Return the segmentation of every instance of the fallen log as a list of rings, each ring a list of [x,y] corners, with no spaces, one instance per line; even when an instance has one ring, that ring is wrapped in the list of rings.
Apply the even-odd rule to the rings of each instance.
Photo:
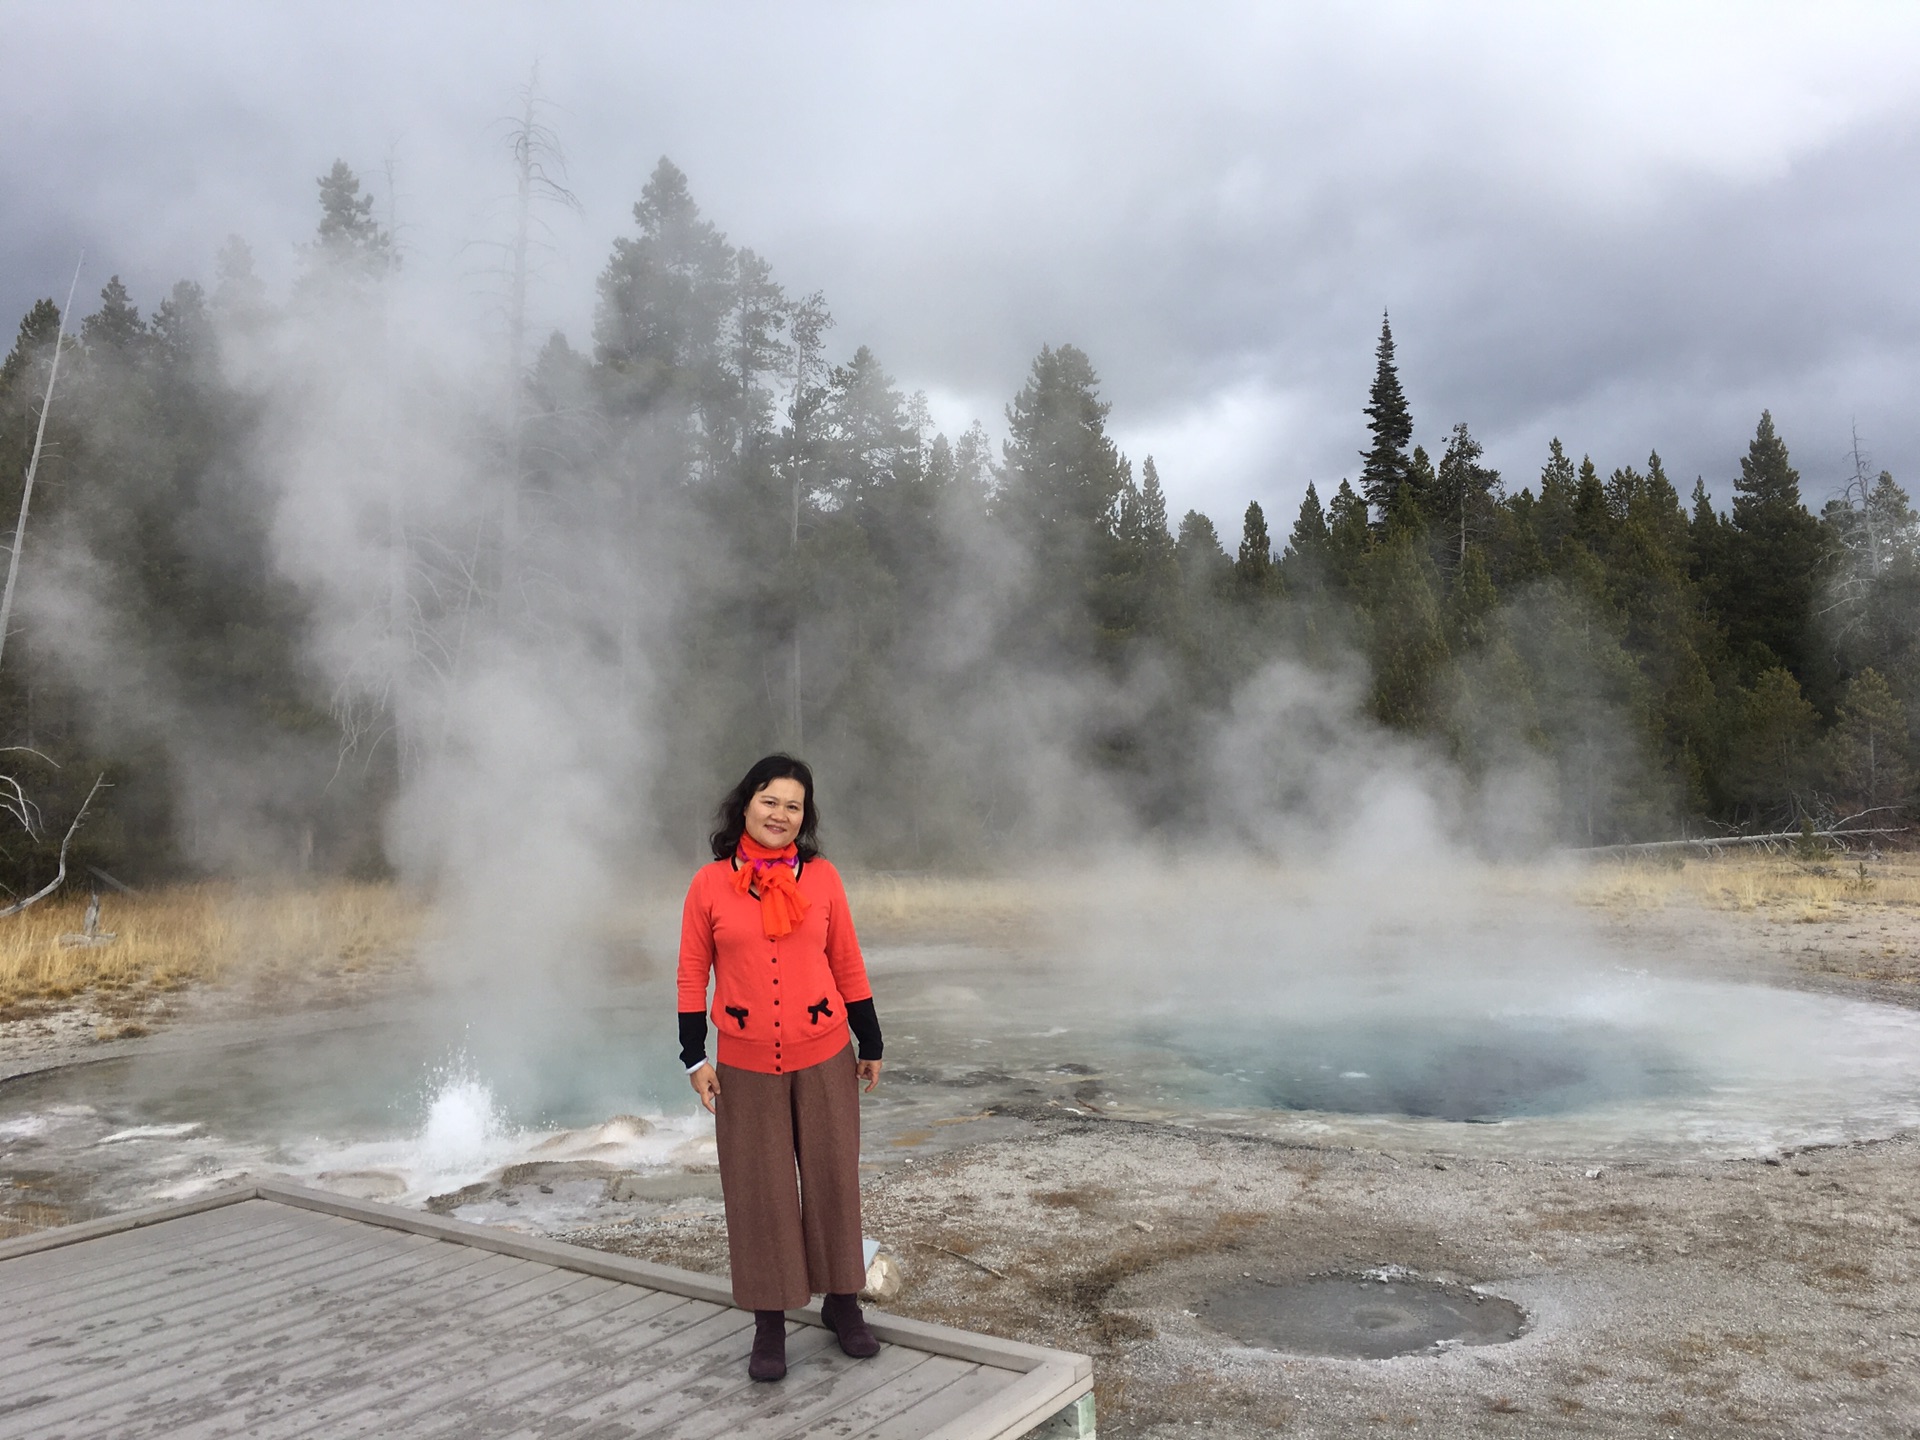
[[[1810,839],[1833,840],[1843,842],[1849,838],[1909,834],[1907,827],[1883,827],[1843,830],[1791,831],[1752,835],[1729,835],[1575,848],[1567,852],[1575,855],[1592,856],[1645,853],[1688,848],[1696,848],[1711,851],[1733,846],[1795,843]]]

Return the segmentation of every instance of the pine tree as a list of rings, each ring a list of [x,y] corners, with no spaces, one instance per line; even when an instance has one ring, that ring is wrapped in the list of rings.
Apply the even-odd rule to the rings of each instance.
[[[1649,453],[1647,474],[1637,491],[1629,518],[1645,523],[1654,534],[1663,549],[1684,560],[1688,542],[1688,519],[1676,489],[1666,474],[1657,450]]]
[[[1309,482],[1280,561],[1281,576],[1289,589],[1298,591],[1316,588],[1326,583],[1331,546],[1328,522],[1314,484]]]
[[[1762,672],[1742,700],[1729,763],[1732,794],[1751,818],[1764,825],[1785,825],[1800,819],[1813,778],[1818,714],[1804,696],[1800,683],[1785,667],[1773,666]]]
[[[1729,572],[1738,582],[1724,586],[1717,597],[1734,655],[1753,673],[1781,663],[1804,681],[1812,676],[1812,611],[1820,554],[1819,526],[1802,504],[1798,477],[1768,411],[1763,413],[1735,484],[1732,520],[1727,536]]]
[[[1175,538],[1169,529],[1165,498],[1154,459],[1149,455],[1143,463],[1140,485],[1129,485],[1124,493],[1122,535],[1123,571],[1118,580],[1124,593],[1115,608],[1126,616],[1131,632],[1144,637],[1169,638],[1181,627],[1180,601],[1181,577]]]
[[[1628,838],[1647,838],[1647,830],[1664,818],[1665,799],[1650,760],[1646,686],[1632,655],[1622,645],[1614,620],[1575,583],[1552,576],[1525,592],[1501,619],[1499,638],[1509,637],[1524,664],[1536,732],[1523,738],[1551,758],[1556,773],[1558,797],[1570,833],[1591,846]],[[1581,547],[1570,546],[1574,556],[1598,566]]]
[[[1165,499],[1154,458],[1149,454],[1143,463],[1134,538],[1150,565],[1162,564],[1172,559],[1176,542],[1170,531]]]
[[[1920,642],[1920,520],[1907,495],[1888,471],[1869,477],[1862,463],[1842,494],[1829,501],[1821,516],[1822,544],[1829,561],[1822,597],[1822,621],[1840,665],[1846,669],[1875,668],[1884,676],[1918,678],[1911,658]]]
[[[1483,549],[1479,544],[1469,544],[1457,571],[1446,602],[1447,629],[1451,652],[1457,657],[1483,647],[1488,642],[1490,621],[1499,599]]]
[[[59,306],[51,299],[43,299],[34,303],[23,317],[18,328],[15,345],[0,365],[0,396],[14,391],[42,357],[51,358],[51,348],[60,328]]]
[[[1847,687],[1839,706],[1839,720],[1828,740],[1828,768],[1840,803],[1849,816],[1900,809],[1911,801],[1913,793],[1906,710],[1885,679],[1871,667],[1858,673]]]
[[[1098,397],[1098,378],[1087,356],[1073,345],[1043,348],[1033,363],[1026,385],[1007,410],[1009,434],[995,507],[1016,532],[1047,558],[1063,558],[1080,552],[1096,538],[1113,535],[1123,478],[1122,461],[1104,426],[1110,406]]]
[[[919,440],[909,420],[907,400],[868,347],[862,345],[847,364],[831,370],[821,420],[824,471],[820,485],[836,505],[860,513],[882,497],[917,478],[919,470]]]
[[[1254,501],[1249,503],[1244,516],[1243,531],[1235,566],[1236,579],[1241,593],[1248,597],[1260,597],[1271,590],[1274,569],[1271,542],[1262,507]]]
[[[1006,411],[1009,433],[1003,447],[990,514],[1003,535],[1013,541],[1029,560],[1028,580],[1009,616],[1009,638],[1030,653],[1069,657],[1093,645],[1108,662],[1118,659],[1117,643],[1133,618],[1126,581],[1127,548],[1120,535],[1119,502],[1131,484],[1130,468],[1105,431],[1109,405],[1098,396],[1098,377],[1087,355],[1070,344],[1043,348],[1033,362],[1026,383]]]
[[[1372,710],[1381,722],[1397,729],[1420,730],[1438,718],[1438,685],[1449,655],[1429,560],[1413,534],[1401,531],[1392,534],[1367,556],[1365,600],[1373,676]]]
[[[226,333],[249,337],[258,332],[266,320],[270,309],[265,285],[256,273],[253,252],[239,235],[230,235],[217,256],[215,266],[215,283],[210,305]]]
[[[1224,577],[1232,573],[1232,559],[1226,555],[1213,522],[1206,515],[1190,509],[1183,515],[1176,542],[1176,555],[1184,582],[1190,591],[1205,593],[1217,586]]]
[[[1385,515],[1401,487],[1410,480],[1408,448],[1413,430],[1410,412],[1396,369],[1394,343],[1385,313],[1376,350],[1376,371],[1365,412],[1373,439],[1369,449],[1363,452],[1360,492],[1377,517]]]
[[[1366,505],[1347,480],[1343,478],[1328,509],[1329,553],[1334,574],[1343,586],[1351,589],[1359,584],[1365,558],[1373,542]]]
[[[725,429],[721,414],[737,409],[740,380],[726,368],[722,337],[726,319],[736,309],[734,250],[715,226],[701,215],[686,175],[663,156],[632,209],[639,234],[615,239],[609,261],[599,278],[594,325],[595,354],[616,413],[635,414],[666,403],[693,420],[711,412],[710,432]],[[667,470],[678,468],[669,455]]]
[[[1604,554],[1614,528],[1614,519],[1608,506],[1606,490],[1590,457],[1583,456],[1573,494],[1571,539],[1596,557]]]
[[[1701,478],[1696,477],[1687,534],[1687,550],[1689,575],[1700,587],[1710,605],[1718,608],[1722,576],[1726,562],[1726,523],[1716,510]]]
[[[1719,705],[1710,666],[1719,666],[1721,641],[1707,614],[1700,589],[1689,574],[1689,529],[1677,495],[1654,454],[1644,475],[1631,467],[1617,468],[1604,487],[1610,530],[1603,553],[1605,598],[1621,624],[1623,642],[1634,657],[1646,684],[1649,731],[1670,780],[1691,806],[1701,809],[1707,802],[1703,761],[1715,753],[1720,742]]]
[[[328,173],[318,178],[322,215],[315,244],[310,254],[321,266],[340,274],[376,279],[397,267],[398,259],[390,235],[373,219],[373,195],[361,193],[361,182],[344,160],[336,160]]]
[[[1463,422],[1455,425],[1439,466],[1426,509],[1436,540],[1449,568],[1457,569],[1464,561],[1470,545],[1491,532],[1500,483],[1498,472],[1480,463],[1484,450]]]
[[[1537,506],[1536,525],[1540,546],[1549,560],[1556,556],[1561,546],[1574,531],[1574,513],[1578,484],[1575,467],[1556,436],[1550,443],[1550,455],[1541,472],[1539,501]]]
[[[1522,487],[1519,492],[1505,497],[1495,508],[1491,535],[1487,544],[1489,566],[1497,586],[1503,589],[1518,589],[1548,572],[1546,555],[1539,536],[1539,502],[1529,487]]]
[[[215,347],[210,308],[203,290],[197,283],[182,280],[176,284],[166,300],[156,307],[150,326],[154,355],[167,370],[177,372],[192,366],[212,363]]]
[[[113,275],[101,292],[102,308],[82,321],[81,340],[90,349],[107,349],[128,357],[135,356],[148,336],[147,328],[118,275]]]
[[[744,246],[733,257],[726,341],[731,371],[738,385],[734,406],[716,405],[716,411],[731,434],[736,453],[743,459],[765,438],[773,408],[773,395],[768,387],[776,375],[783,375],[793,350],[781,335],[792,311],[780,286],[773,279],[770,263]]]

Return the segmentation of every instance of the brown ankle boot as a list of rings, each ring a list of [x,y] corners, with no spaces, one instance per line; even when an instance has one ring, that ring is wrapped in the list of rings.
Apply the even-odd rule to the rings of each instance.
[[[823,1321],[836,1333],[841,1348],[846,1355],[858,1359],[870,1358],[879,1352],[880,1343],[868,1325],[854,1294],[829,1294],[823,1301],[821,1313]]]
[[[750,1378],[755,1381],[770,1382],[781,1380],[786,1373],[785,1342],[785,1313],[776,1309],[755,1311],[755,1336],[748,1367]]]

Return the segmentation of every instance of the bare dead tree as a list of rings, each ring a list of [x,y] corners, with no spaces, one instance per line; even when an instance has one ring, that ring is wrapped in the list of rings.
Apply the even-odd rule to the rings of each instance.
[[[578,198],[565,183],[567,161],[557,133],[540,118],[544,104],[539,92],[539,67],[536,63],[520,93],[521,111],[509,124],[508,141],[516,182],[513,238],[508,256],[509,278],[507,313],[507,475],[501,515],[502,581],[499,592],[502,603],[514,586],[521,546],[520,490],[524,468],[524,390],[528,296],[536,228],[546,228],[537,211],[542,204],[555,204],[578,213],[583,209]]]
[[[40,840],[39,826],[44,822],[39,808],[30,798],[17,778],[9,775],[0,775],[0,811],[12,816],[33,840]],[[0,753],[20,753],[30,755],[58,769],[60,765],[41,752],[28,746],[0,746]]]
[[[43,449],[47,423],[64,346],[65,327],[70,315],[84,256],[84,252],[76,266],[66,305],[61,311],[34,442],[25,476],[20,511],[11,547],[4,593],[0,595],[0,655],[3,655],[13,607],[30,506]]]
[[[1882,537],[1880,533],[1873,503],[1873,483],[1866,457],[1862,450],[1856,424],[1850,425],[1852,473],[1843,486],[1843,497],[1850,508],[1857,508],[1863,529],[1868,577],[1877,579],[1883,567]]]
[[[63,838],[59,851],[57,872],[53,879],[39,891],[0,910],[0,919],[20,913],[56,892],[66,880],[70,844],[83,823],[97,794],[106,784],[103,772],[96,780],[76,813]]]
[[[823,293],[816,291],[794,304],[788,321],[794,364],[792,422],[790,552],[797,557],[807,457],[807,422],[813,401],[808,382],[821,369],[824,332],[833,324]],[[795,749],[804,746],[804,727],[800,630],[796,624],[792,635],[789,683],[789,725]]]

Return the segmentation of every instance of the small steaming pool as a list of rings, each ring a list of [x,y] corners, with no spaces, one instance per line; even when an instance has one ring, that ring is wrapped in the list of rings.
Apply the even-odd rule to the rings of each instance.
[[[1082,969],[1050,970],[959,947],[916,947],[874,953],[889,1032],[889,1077],[865,1109],[869,1163],[909,1163],[943,1147],[990,1139],[1050,1112],[1190,1125],[1365,1147],[1596,1160],[1767,1154],[1795,1146],[1884,1137],[1920,1125],[1920,1014],[1894,1007],[1762,987],[1614,973],[1533,986],[1455,987],[1441,1004],[1432,991],[1329,995],[1286,988],[1211,1015]],[[670,990],[654,985],[618,992],[570,1024],[476,1036],[412,1016],[280,1039],[82,1064],[0,1083],[0,1208],[31,1195],[76,1217],[186,1195],[242,1172],[279,1174],[410,1205],[494,1181],[493,1199],[461,1215],[549,1230],[603,1217],[618,1194],[712,1204],[712,1123],[696,1108],[672,1051]],[[508,1194],[497,1186],[502,1175],[529,1180]]]

